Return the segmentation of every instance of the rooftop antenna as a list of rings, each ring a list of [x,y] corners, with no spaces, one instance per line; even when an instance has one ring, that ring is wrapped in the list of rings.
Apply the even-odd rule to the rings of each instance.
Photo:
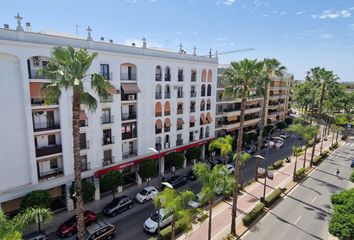
[[[183,46],[181,42],[179,46],[180,48],[179,53],[184,53]]]
[[[193,55],[196,56],[197,55],[196,52],[197,49],[195,45],[194,47],[193,50]]]
[[[91,34],[92,30],[89,25],[86,30],[88,34],[87,39],[87,40],[92,41],[92,39]]]
[[[213,57],[212,56],[212,48],[210,48],[209,51],[209,58]]]
[[[24,31],[24,30],[21,25],[21,21],[23,18],[19,15],[19,11],[15,17],[14,17],[17,21],[17,26],[16,30],[19,31]]]
[[[142,41],[143,41],[142,48],[147,48],[147,40],[145,36],[143,36]]]

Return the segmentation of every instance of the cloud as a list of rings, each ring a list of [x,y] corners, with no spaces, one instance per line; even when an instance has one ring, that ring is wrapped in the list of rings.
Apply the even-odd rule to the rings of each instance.
[[[131,3],[137,3],[137,0],[125,0],[126,2]]]
[[[237,1],[235,0],[220,0],[216,2],[217,5],[221,4],[228,5],[228,6],[232,5]]]
[[[332,39],[334,36],[330,34],[323,34],[319,36],[321,37],[319,38],[324,39]]]
[[[343,18],[347,18],[351,16],[351,12],[348,10],[335,11],[331,10],[326,10],[319,14],[311,15],[312,18],[317,19],[330,19]]]
[[[285,13],[284,11],[279,14],[281,15],[286,15],[286,11]]]
[[[303,11],[300,11],[296,12],[296,15],[301,15],[305,12]]]
[[[351,11],[354,11],[354,7],[352,7],[348,9]]]
[[[263,15],[260,16],[262,17],[269,17],[271,15],[267,14],[263,14]]]
[[[268,6],[270,5],[266,2],[258,0],[255,0],[254,3],[256,6],[257,7],[264,6]]]
[[[191,33],[194,35],[199,35],[199,33],[195,31]]]
[[[354,24],[350,24],[348,25],[350,29],[350,30],[354,30]]]

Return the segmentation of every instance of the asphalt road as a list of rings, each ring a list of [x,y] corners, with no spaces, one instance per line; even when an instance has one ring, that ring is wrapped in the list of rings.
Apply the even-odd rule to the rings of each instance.
[[[327,226],[332,212],[332,208],[330,200],[330,196],[338,191],[352,187],[354,184],[349,181],[349,177],[351,173],[350,162],[354,157],[354,139],[353,137],[341,146],[328,158],[315,169],[304,182],[299,185],[285,197],[286,198],[274,208],[245,234],[242,238],[243,240],[260,239],[270,239],[275,240],[292,239],[296,240],[303,239],[309,240],[314,239],[321,239],[326,240],[331,238]],[[340,174],[336,177],[336,169],[339,169]]]
[[[106,217],[101,214],[98,214],[98,217],[113,224],[117,227],[117,233],[115,239],[124,240],[143,240],[147,239],[153,235],[149,235],[143,231],[143,224],[148,217],[155,211],[153,204],[151,201],[144,204],[140,204],[136,202],[133,208],[121,213],[115,217],[111,218]],[[295,142],[297,138],[292,138],[287,138],[283,147],[279,149],[274,148],[270,148],[269,155],[268,166],[272,164],[275,160],[283,159],[290,155],[292,151],[292,146]],[[255,168],[256,164],[253,158],[247,162],[242,170],[242,182],[246,182],[254,178],[255,174]],[[199,183],[197,181],[193,182],[187,182],[189,183],[178,190],[187,188],[191,189],[193,192],[198,193],[201,187]],[[51,239],[58,239],[54,232],[48,236],[50,240]],[[265,157],[266,155],[266,149],[263,149],[261,155]],[[265,165],[264,161],[260,163],[260,167]]]

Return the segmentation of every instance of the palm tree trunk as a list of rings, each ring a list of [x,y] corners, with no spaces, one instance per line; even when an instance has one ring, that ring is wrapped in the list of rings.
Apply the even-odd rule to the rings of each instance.
[[[212,211],[213,203],[213,199],[211,199],[213,198],[209,199],[209,216],[208,231],[208,240],[211,240],[211,236],[212,222]]]
[[[259,155],[260,154],[263,140],[263,135],[264,127],[265,123],[266,109],[268,109],[268,93],[269,83],[266,82],[265,85],[265,93],[263,99],[263,104],[261,114],[261,119],[259,127],[259,133],[258,140],[257,153],[255,154]],[[255,179],[257,182],[258,178],[258,172],[259,160],[260,159],[256,158],[256,168]]]
[[[332,130],[333,132],[331,145],[333,145],[334,138],[335,136],[335,132],[333,128]]]
[[[337,131],[336,134],[336,144],[338,141],[339,131]]]
[[[322,136],[320,150],[320,155],[322,152],[324,139],[325,137],[327,125],[326,127],[322,132]]]
[[[297,169],[297,165],[298,157],[296,152],[295,157],[295,161],[293,175],[293,180],[295,183],[296,180],[296,176],[295,178],[296,175],[295,174],[297,170],[296,167]]]
[[[174,216],[171,224],[171,240],[175,240],[175,221]]]
[[[241,105],[240,120],[240,125],[238,133],[237,146],[237,157],[235,175],[235,186],[233,190],[233,196],[232,211],[231,228],[230,233],[235,236],[236,234],[236,227],[237,207],[237,201],[239,188],[238,186],[240,170],[240,166],[241,152],[243,136],[243,129],[245,114],[246,100],[246,96],[242,97]],[[244,89],[244,94],[248,92],[247,84]]]
[[[321,114],[322,112],[323,104],[325,92],[325,84],[322,85],[320,100],[319,111]]]
[[[306,143],[305,150],[304,159],[303,164],[303,168],[305,168],[306,160],[307,149],[308,147]]]
[[[76,211],[77,222],[78,238],[79,240],[83,240],[85,232],[84,220],[83,211],[84,213],[84,208],[82,195],[81,176],[81,171],[80,148],[80,95],[79,91],[74,88],[72,108],[73,126],[73,144],[74,166],[74,171],[75,189]]]
[[[311,168],[313,164],[313,160],[315,152],[316,143],[317,139],[317,134],[313,140],[313,145],[311,157],[310,162],[310,166]]]

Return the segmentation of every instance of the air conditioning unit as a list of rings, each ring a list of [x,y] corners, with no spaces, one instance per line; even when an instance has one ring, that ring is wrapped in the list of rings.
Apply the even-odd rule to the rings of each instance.
[[[128,100],[135,100],[135,95],[128,95]]]

